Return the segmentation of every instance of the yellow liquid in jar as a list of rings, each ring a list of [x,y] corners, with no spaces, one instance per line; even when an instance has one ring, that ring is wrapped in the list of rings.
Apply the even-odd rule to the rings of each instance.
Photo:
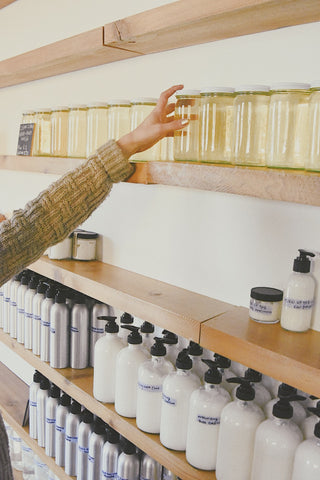
[[[51,152],[53,156],[62,157],[67,157],[68,151],[68,118],[69,112],[66,108],[66,110],[57,110],[52,112],[51,119]]]
[[[112,139],[117,140],[121,137],[126,134],[130,131],[130,104],[126,105],[110,105],[109,110],[108,135],[108,140]]]
[[[156,102],[152,103],[139,103],[131,105],[130,117],[131,123],[131,130],[135,129],[138,125],[144,121],[146,117],[150,114],[155,107],[156,106]],[[131,158],[132,161],[156,161],[160,159],[160,144],[158,141],[154,146],[143,152],[139,152],[133,155]]]
[[[84,158],[86,157],[87,125],[87,107],[82,107],[80,108],[72,108],[69,113],[68,130],[68,157]]]
[[[33,155],[38,156],[49,156],[51,153],[51,113],[47,111],[36,112],[35,119],[35,126],[33,146]]]
[[[174,134],[174,159],[181,161],[199,161],[199,96],[190,96],[181,98],[177,95],[178,100],[176,104],[175,115],[175,119],[186,119],[190,122],[184,129],[175,131]]]
[[[108,106],[100,107],[92,107],[88,109],[87,120],[87,157],[94,153],[97,149],[108,141]]]
[[[309,129],[310,133],[309,146],[310,146],[308,159],[306,163],[307,170],[320,171],[320,91],[314,91],[311,95],[310,99],[309,118]]]

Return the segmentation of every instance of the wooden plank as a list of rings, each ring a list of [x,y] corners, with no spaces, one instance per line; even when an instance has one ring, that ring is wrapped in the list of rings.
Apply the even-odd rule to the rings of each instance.
[[[44,157],[13,155],[2,155],[0,158],[0,169],[18,171],[35,172],[40,173],[61,175],[79,166],[86,159],[70,158]]]
[[[0,9],[1,9],[9,5],[10,4],[15,2],[17,0],[0,0]]]
[[[320,398],[320,358],[319,353],[320,333],[312,330],[302,333],[289,332],[281,328],[280,324],[269,325],[257,323],[249,318],[248,309],[239,307],[229,312],[202,324],[200,340],[201,345],[259,371],[276,379],[289,384],[307,393],[312,394]]]
[[[128,17],[106,25],[104,29],[104,43],[109,46],[129,49],[133,51],[146,54],[208,42],[300,24],[313,22],[320,19],[320,4],[317,0],[216,0],[179,0],[172,3]]]
[[[121,268],[96,261],[86,262],[67,260],[54,261],[43,257],[29,267],[33,270],[90,296],[143,319],[195,341],[199,341],[201,323],[232,308],[230,304],[174,286]]]

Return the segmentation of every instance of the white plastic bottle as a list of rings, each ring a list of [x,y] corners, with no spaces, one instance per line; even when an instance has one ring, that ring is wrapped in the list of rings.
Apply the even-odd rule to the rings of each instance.
[[[310,272],[311,264],[309,257],[313,257],[314,253],[299,249],[300,255],[294,260],[293,269],[293,273],[290,275],[284,294],[281,316],[281,325],[284,329],[297,332],[303,332],[309,329],[311,325],[312,311],[314,302],[315,284],[315,280]]]
[[[273,415],[272,413],[273,407],[277,401],[281,398],[290,398],[297,394],[297,389],[289,385],[283,383],[278,386],[278,397],[270,400],[264,407],[264,411],[267,418],[272,419]],[[293,408],[293,415],[292,419],[299,427],[307,416],[307,414],[304,408],[300,402],[302,400],[306,397],[300,397],[300,401],[294,401],[290,401]]]
[[[222,375],[222,382],[221,386],[224,388],[231,394],[234,388],[233,384],[228,382],[227,379],[230,378],[235,378],[236,376],[232,370],[231,369],[231,360],[228,358],[221,355],[217,353],[214,354],[214,359],[217,363],[219,368],[219,370]]]
[[[175,450],[182,451],[186,450],[187,427],[189,412],[190,397],[193,391],[197,389],[201,384],[198,376],[194,375],[191,371],[192,367],[192,361],[184,349],[179,354],[176,361],[176,371],[171,373],[164,379],[163,386],[160,428],[160,442],[166,447]]]
[[[273,419],[268,419],[261,423],[257,429],[256,433],[252,466],[251,480],[268,480],[272,479],[291,480],[295,450],[301,442],[303,438],[301,431],[297,425],[291,420],[293,415],[293,409],[287,398],[284,399],[280,398],[273,407]],[[295,399],[294,395],[291,400],[298,399],[298,395]],[[301,477],[300,480],[305,480],[305,477]]]
[[[202,383],[203,383],[206,370],[206,365],[202,362],[203,348],[197,343],[193,341],[189,342],[188,350],[188,354],[192,360],[193,364],[192,371],[194,374],[198,375]]]
[[[265,419],[263,412],[260,407],[254,403],[254,398],[255,394],[254,390],[248,381],[240,377],[233,379],[228,379],[234,383],[241,383],[236,392],[236,400],[226,405],[222,411],[218,442],[216,469],[216,476],[217,480],[235,480],[235,475],[238,480],[246,480],[250,479],[255,435],[258,425]]]
[[[245,371],[244,377],[251,382],[253,387],[255,391],[255,403],[262,408],[272,399],[270,392],[266,388],[262,383],[262,373],[250,368]],[[233,399],[235,399],[235,395],[236,387],[232,394]]]
[[[189,463],[196,468],[204,470],[215,470],[216,466],[216,461],[221,412],[225,405],[231,401],[230,394],[220,385],[222,381],[222,374],[217,370],[217,365],[214,361],[203,359],[202,362],[209,367],[204,377],[204,385],[193,392],[190,398],[190,404],[187,431],[186,454],[186,458]]]
[[[115,409],[118,414],[132,418],[136,417],[137,394],[138,376],[138,370],[141,364],[150,356],[143,346],[142,342],[142,338],[139,332],[139,328],[132,325],[124,325],[121,327],[132,331],[127,337],[128,346],[120,350],[116,359],[116,365],[115,398]]]
[[[94,359],[93,382],[93,394],[96,399],[102,402],[109,403],[114,403],[115,399],[115,383],[116,379],[115,375],[116,371],[116,360],[118,352],[124,348],[124,344],[123,343],[118,335],[119,327],[116,321],[116,317],[106,316],[99,316],[97,319],[106,321],[105,328],[105,335],[97,340],[94,347]]]
[[[293,469],[292,480],[319,480],[320,470],[320,422],[317,422],[314,428],[314,433],[313,437],[306,440],[301,443],[297,448],[295,453]],[[311,409],[316,415],[320,416],[320,408]]]
[[[304,439],[309,439],[314,437],[314,430],[315,426],[318,422],[318,419],[317,412],[320,412],[320,402],[318,399],[316,406],[317,407],[312,407],[308,408],[308,409],[312,414],[306,418],[305,419],[300,426],[304,437]]]
[[[136,412],[136,421],[138,428],[146,432],[155,434],[160,432],[161,405],[162,401],[162,387],[165,377],[174,370],[172,363],[165,359],[166,351],[166,347],[162,344],[167,341],[164,338],[154,337],[155,344],[150,348],[151,359],[141,364],[138,371],[137,409]]]

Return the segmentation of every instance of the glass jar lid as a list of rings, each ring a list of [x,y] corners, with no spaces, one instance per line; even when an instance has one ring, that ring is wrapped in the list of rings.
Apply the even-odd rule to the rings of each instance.
[[[205,87],[201,89],[200,94],[201,95],[209,94],[214,93],[226,93],[231,94],[235,92],[234,88],[230,87],[213,86],[211,87]]]
[[[176,97],[193,96],[199,96],[200,94],[200,90],[189,89],[191,90],[183,89],[185,90],[180,90],[179,93],[176,93]]]
[[[296,90],[306,90],[310,89],[311,85],[308,83],[287,82],[280,82],[272,85],[271,86],[271,90],[273,91],[277,91]]]
[[[86,106],[89,108],[108,108],[109,106],[110,105],[106,102],[93,102],[89,104]]]
[[[130,106],[130,100],[126,99],[119,99],[115,98],[117,99],[113,99],[108,102],[109,104],[109,106]]]
[[[314,89],[320,89],[320,80],[313,80],[311,83],[311,88]]]
[[[52,112],[61,111],[69,111],[70,108],[67,106],[56,106],[58,107],[54,107],[52,110]]]
[[[87,239],[94,239],[98,238],[99,234],[94,232],[82,230],[80,229],[76,229],[73,233],[76,238]]]
[[[131,100],[131,104],[150,104],[154,105],[156,104],[158,100],[157,98],[149,97],[142,97],[138,98],[135,98]]]
[[[251,298],[262,301],[266,301],[273,302],[282,301],[283,297],[283,291],[275,288],[267,287],[255,287],[251,289]]]
[[[239,86],[235,88],[236,93],[248,93],[253,92],[260,93],[267,93],[270,91],[270,87],[266,85],[252,84],[242,84],[244,85],[239,85]]]
[[[87,109],[88,108],[87,105],[83,104],[74,104],[76,105],[72,105],[68,108],[71,110],[83,109]]]

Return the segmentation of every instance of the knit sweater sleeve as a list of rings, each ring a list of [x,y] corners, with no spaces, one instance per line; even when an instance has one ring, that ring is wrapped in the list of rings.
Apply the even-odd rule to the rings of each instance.
[[[122,151],[116,142],[112,140],[98,149],[96,153],[76,169],[64,175],[26,205],[24,209],[15,211],[11,219],[0,223],[0,286],[40,257],[48,247],[61,241],[65,238],[80,224],[88,218],[91,214],[103,201],[111,190],[113,183],[124,180],[133,174],[134,168],[123,155]]]

